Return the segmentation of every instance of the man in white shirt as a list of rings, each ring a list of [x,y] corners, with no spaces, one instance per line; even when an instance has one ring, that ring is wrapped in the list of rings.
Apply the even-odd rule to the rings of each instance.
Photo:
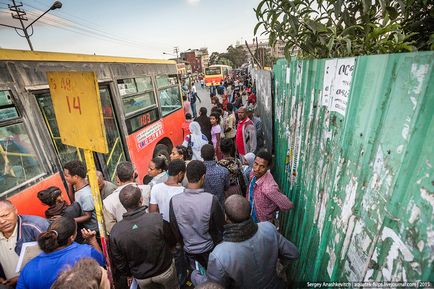
[[[119,194],[122,189],[126,186],[130,184],[136,184],[139,189],[141,190],[143,199],[143,205],[147,207],[149,206],[149,202],[151,186],[147,185],[138,185],[134,182],[138,175],[133,166],[131,162],[125,161],[119,163],[116,169],[116,177],[119,184],[118,188],[110,195],[103,200],[103,210],[106,229],[109,234],[114,224],[118,222],[123,219],[123,214],[127,212],[121,203],[119,199]]]
[[[183,192],[184,188],[180,183],[183,181],[186,169],[185,161],[178,159],[169,163],[167,174],[168,172],[168,179],[164,183],[160,183],[153,186],[151,192],[149,211],[151,213],[157,212],[161,213],[164,221],[169,222],[169,205],[170,201],[173,196]]]
[[[9,200],[0,200],[0,284],[7,286],[15,286],[17,282],[19,273],[16,272],[16,269],[22,247],[24,243],[37,241],[39,234],[46,231],[49,225],[47,220],[37,216],[19,215],[15,206]]]

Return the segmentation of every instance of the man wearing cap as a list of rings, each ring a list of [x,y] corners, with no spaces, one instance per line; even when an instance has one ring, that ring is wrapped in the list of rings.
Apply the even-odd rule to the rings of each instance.
[[[243,158],[245,154],[252,152],[253,154],[256,150],[257,144],[256,129],[254,124],[252,120],[247,116],[245,107],[241,107],[238,111],[238,115],[239,121],[237,128],[236,137],[236,145],[237,151],[241,158]]]
[[[256,134],[257,144],[255,152],[257,152],[262,148],[264,147],[264,140],[263,125],[262,121],[259,117],[254,115],[254,113],[255,107],[252,105],[248,105],[247,110],[246,110],[248,118],[250,118],[253,122],[256,130]]]

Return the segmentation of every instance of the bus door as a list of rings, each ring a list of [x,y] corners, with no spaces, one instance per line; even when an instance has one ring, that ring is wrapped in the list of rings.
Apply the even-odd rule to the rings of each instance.
[[[107,154],[96,153],[95,156],[96,164],[95,164],[98,170],[102,171],[106,179],[113,182],[115,181],[115,173],[117,164],[122,161],[126,161],[126,156],[122,139],[122,135],[120,132],[118,123],[111,98],[110,91],[108,86],[100,86],[100,94],[107,140],[109,151]],[[58,156],[63,167],[68,162],[72,160],[79,160],[84,161],[84,155],[82,150],[72,146],[64,145],[61,140],[55,116],[50,94],[48,93],[36,94],[37,100]]]

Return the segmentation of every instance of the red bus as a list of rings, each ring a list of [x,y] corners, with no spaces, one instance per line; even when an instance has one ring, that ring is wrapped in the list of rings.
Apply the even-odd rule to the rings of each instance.
[[[227,65],[212,65],[206,68],[205,69],[205,76],[204,80],[207,87],[213,86],[217,86],[221,85],[223,81],[229,74],[232,70],[232,67],[231,67]]]
[[[115,170],[118,162],[129,159],[137,169],[139,183],[147,173],[149,160],[156,155],[168,155],[173,146],[182,143],[184,135],[181,125],[185,119],[175,61],[43,52],[36,52],[0,49],[0,198],[11,200],[17,207],[20,214],[30,214],[44,216],[45,208],[36,197],[38,191],[54,185],[66,192],[66,183],[63,176],[63,166],[66,162],[76,159],[83,160],[83,154],[80,149],[62,144],[50,96],[46,72],[51,71],[93,71],[97,74],[109,152],[108,154],[95,153],[96,166],[104,175],[107,180],[115,182]]]

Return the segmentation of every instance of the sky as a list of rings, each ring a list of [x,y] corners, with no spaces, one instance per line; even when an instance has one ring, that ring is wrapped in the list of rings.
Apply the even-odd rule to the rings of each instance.
[[[261,0],[131,0],[127,1],[111,0],[60,0],[63,4],[61,9],[50,11],[33,25],[34,31],[30,39],[35,50],[119,56],[154,58],[171,58],[171,55],[164,55],[163,52],[172,53],[176,45],[181,51],[203,47],[207,47],[210,55],[213,51],[224,52],[229,45],[234,45],[238,41],[243,43],[246,39],[250,44],[254,36],[253,31],[257,22],[254,10]],[[26,38],[18,36],[14,28],[0,27],[0,48],[29,50]],[[22,0],[23,6],[29,20],[23,23],[29,23],[49,8],[54,1],[44,0]],[[15,26],[20,26],[19,20],[13,20],[7,5],[13,2],[10,0],[0,0],[0,23]],[[29,34],[33,31],[29,28]]]

